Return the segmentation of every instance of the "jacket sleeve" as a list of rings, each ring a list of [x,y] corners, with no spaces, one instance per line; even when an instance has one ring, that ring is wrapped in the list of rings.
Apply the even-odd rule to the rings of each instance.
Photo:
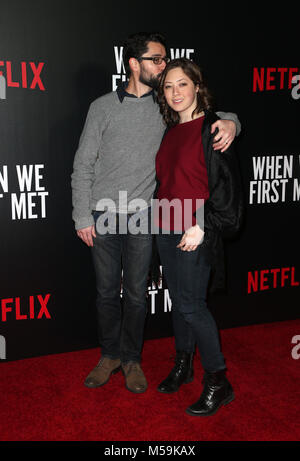
[[[242,215],[242,189],[238,160],[232,144],[224,154],[219,151],[212,151],[210,162],[209,186],[210,194],[209,198],[206,202],[204,208],[204,230],[207,230],[219,233],[224,238],[232,237],[239,229],[241,225]]]

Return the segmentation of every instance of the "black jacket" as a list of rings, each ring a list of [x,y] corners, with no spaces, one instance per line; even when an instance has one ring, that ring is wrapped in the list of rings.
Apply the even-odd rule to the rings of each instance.
[[[205,202],[204,211],[204,228],[205,234],[202,247],[208,250],[206,253],[212,268],[212,274],[210,287],[210,291],[225,287],[224,245],[223,240],[235,236],[241,226],[243,215],[243,206],[241,178],[237,159],[234,147],[234,141],[224,153],[214,150],[212,146],[216,132],[211,134],[211,125],[220,118],[213,112],[205,111],[205,117],[202,128],[202,139],[208,177],[209,199]]]

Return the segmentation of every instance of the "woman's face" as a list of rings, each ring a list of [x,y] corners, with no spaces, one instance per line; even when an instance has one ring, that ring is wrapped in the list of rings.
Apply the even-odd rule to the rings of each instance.
[[[165,79],[164,86],[164,93],[167,103],[174,111],[178,112],[181,121],[191,120],[193,111],[197,106],[197,96],[198,88],[188,76],[184,72],[182,68],[178,67],[170,70],[167,74]]]

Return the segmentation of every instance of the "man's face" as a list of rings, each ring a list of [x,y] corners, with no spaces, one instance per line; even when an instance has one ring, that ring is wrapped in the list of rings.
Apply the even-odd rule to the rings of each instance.
[[[152,88],[156,88],[158,87],[161,75],[166,65],[165,61],[162,61],[161,64],[154,64],[152,60],[140,60],[140,72],[139,81],[144,84]],[[155,42],[148,42],[148,51],[141,56],[144,57],[157,57],[166,58],[166,52],[165,48],[162,44]]]

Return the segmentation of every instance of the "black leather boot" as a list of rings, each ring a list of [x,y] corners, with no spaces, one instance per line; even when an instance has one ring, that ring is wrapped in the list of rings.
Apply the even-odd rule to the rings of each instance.
[[[198,401],[194,404],[187,408],[186,412],[190,415],[197,416],[209,416],[215,414],[220,407],[229,403],[234,399],[234,395],[232,387],[227,379],[225,375],[225,370],[221,370],[216,372],[205,372],[204,379],[204,388],[202,393]]]
[[[159,392],[166,393],[172,393],[178,391],[179,387],[184,383],[188,383],[193,381],[194,372],[193,371],[193,353],[188,353],[184,351],[177,351],[175,359],[175,365],[168,376],[165,380],[161,382],[157,389]]]

